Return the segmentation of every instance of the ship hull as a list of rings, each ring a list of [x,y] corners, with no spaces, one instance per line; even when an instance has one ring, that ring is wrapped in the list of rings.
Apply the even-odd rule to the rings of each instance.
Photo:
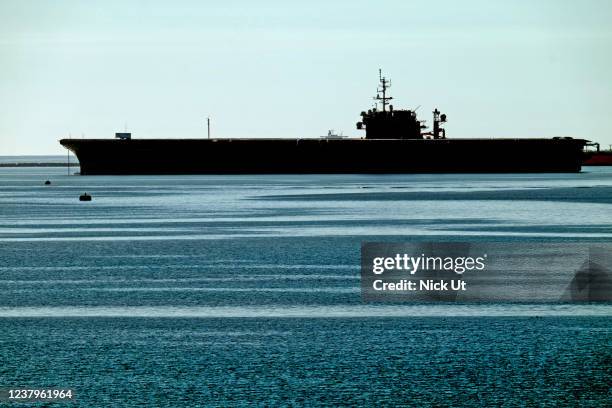
[[[177,174],[353,173],[503,173],[526,172],[578,172],[581,168],[585,140],[579,139],[454,139],[428,140],[368,139],[136,139],[127,140],[106,139],[63,139],[59,142],[74,153],[79,161],[82,175]]]
[[[583,165],[588,166],[612,166],[612,151],[604,151],[600,152],[593,152],[589,153],[583,162]]]

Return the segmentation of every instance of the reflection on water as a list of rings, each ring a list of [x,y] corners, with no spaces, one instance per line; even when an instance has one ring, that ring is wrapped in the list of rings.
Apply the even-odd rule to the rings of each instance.
[[[428,238],[468,235],[473,239],[483,236],[520,239],[524,237],[582,239],[603,239],[611,237],[612,227],[609,215],[612,198],[612,171],[605,168],[593,168],[582,174],[522,175],[361,175],[191,176],[68,177],[59,169],[0,169],[0,200],[2,216],[0,223],[0,242],[69,241],[120,239],[127,240],[162,239],[172,240],[237,239],[249,237],[344,236],[424,236]],[[79,203],[75,197],[87,190],[95,199],[90,203]],[[50,186],[41,185],[46,178],[54,183]]]
[[[122,307],[117,306],[105,307],[0,307],[0,317],[134,317],[167,318],[172,317],[185,318],[348,318],[377,317],[381,318],[396,317],[511,317],[528,316],[532,317],[557,316],[601,316],[608,317],[612,316],[612,304],[560,304],[552,305],[494,304],[490,305],[456,304],[437,304],[435,305],[416,305],[400,306],[396,305],[314,306],[260,306],[238,307],[223,306],[213,307],[168,307],[160,306],[154,307],[144,306]]]

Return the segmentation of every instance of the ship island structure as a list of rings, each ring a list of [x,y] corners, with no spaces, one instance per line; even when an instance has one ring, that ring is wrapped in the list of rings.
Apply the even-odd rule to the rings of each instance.
[[[80,175],[188,174],[376,173],[506,173],[579,172],[584,158],[584,148],[590,144],[589,140],[567,137],[541,138],[447,138],[444,125],[448,118],[436,108],[433,112],[433,125],[430,131],[417,117],[416,110],[394,109],[389,94],[390,81],[380,73],[374,108],[361,112],[361,119],[356,125],[359,130],[365,130],[365,137],[281,138],[135,139],[127,132],[117,133],[115,139],[61,139],[60,143],[75,154],[80,162]]]

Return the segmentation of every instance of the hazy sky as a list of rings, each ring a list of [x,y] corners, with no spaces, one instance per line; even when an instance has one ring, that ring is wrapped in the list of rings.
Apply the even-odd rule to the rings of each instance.
[[[0,0],[0,155],[23,154],[64,154],[57,140],[72,133],[72,137],[111,137],[127,125],[135,138],[206,137],[206,116],[211,115],[213,137],[318,137],[332,128],[357,137],[364,134],[354,128],[360,112],[372,106],[379,66],[391,79],[395,107],[419,108],[420,117],[431,123],[431,112],[435,106],[448,115],[447,137],[547,137],[566,135],[612,144],[612,2],[607,0],[554,0],[318,1],[65,1]]]

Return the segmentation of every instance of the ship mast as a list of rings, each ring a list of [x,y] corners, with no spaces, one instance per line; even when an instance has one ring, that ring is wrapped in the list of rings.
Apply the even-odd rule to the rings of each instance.
[[[386,95],[387,90],[391,85],[391,81],[382,76],[382,71],[383,70],[379,69],[379,78],[380,84],[377,90],[377,95],[373,98],[378,101],[381,101],[383,113],[386,111],[386,107],[389,103],[388,101],[394,98]],[[382,92],[382,97],[381,95]]]

